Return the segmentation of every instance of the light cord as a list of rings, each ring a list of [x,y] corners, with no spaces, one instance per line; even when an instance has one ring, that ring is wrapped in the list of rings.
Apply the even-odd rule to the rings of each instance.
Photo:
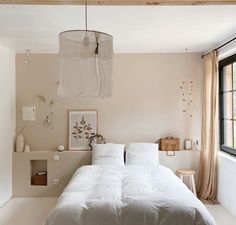
[[[87,0],[85,0],[85,28],[87,32],[87,23],[88,19],[87,12]]]

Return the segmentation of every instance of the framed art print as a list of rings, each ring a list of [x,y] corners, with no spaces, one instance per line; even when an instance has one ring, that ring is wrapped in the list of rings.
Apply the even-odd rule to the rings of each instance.
[[[90,149],[89,145],[90,137],[96,135],[97,133],[97,111],[69,111],[69,150],[88,150]]]

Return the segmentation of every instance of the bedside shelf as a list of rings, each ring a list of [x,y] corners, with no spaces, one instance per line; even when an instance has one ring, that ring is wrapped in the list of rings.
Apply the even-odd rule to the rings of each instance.
[[[61,152],[53,151],[34,151],[27,153],[13,153],[13,197],[52,197],[59,196],[64,189],[73,174],[78,168],[82,166],[91,164],[92,155],[92,151],[65,151]],[[159,155],[160,163],[165,166],[169,168],[174,172],[179,168],[190,168],[198,171],[198,167],[200,155],[200,151],[192,150],[183,150],[179,151],[176,151],[175,156],[166,156],[166,151],[159,151]],[[47,185],[41,186],[35,185],[31,185],[31,181],[32,171],[31,169],[32,161],[42,161],[42,160],[47,162],[47,166],[42,167],[42,169],[46,168],[47,172]],[[59,180],[59,183],[54,185],[55,180]]]
[[[66,186],[71,178],[74,172],[81,166],[91,164],[91,151],[66,151],[62,152],[52,151],[32,151],[28,153],[13,153],[13,197],[55,197],[59,196]],[[31,179],[37,172],[47,170],[47,183],[43,185],[32,185]],[[54,183],[56,179],[58,182]]]

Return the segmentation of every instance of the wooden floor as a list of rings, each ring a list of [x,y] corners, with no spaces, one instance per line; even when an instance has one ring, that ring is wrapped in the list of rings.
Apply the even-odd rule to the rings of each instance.
[[[0,225],[43,225],[47,217],[51,210],[55,205],[57,201],[57,198],[13,198],[6,204],[0,208]],[[236,217],[233,216],[220,205],[211,206],[207,205],[208,209],[215,219],[217,224],[218,225],[236,225]]]

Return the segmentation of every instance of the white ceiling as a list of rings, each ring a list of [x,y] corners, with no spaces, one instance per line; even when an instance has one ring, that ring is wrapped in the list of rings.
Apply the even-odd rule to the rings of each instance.
[[[165,52],[184,52],[186,48],[191,52],[204,52],[220,43],[225,39],[236,33],[236,6],[89,6],[88,29],[104,31],[114,36],[114,51],[118,53]],[[0,42],[12,48],[17,52],[22,52],[26,49],[30,49],[33,52],[58,52],[58,33],[64,30],[71,29],[84,29],[84,6],[48,6],[0,5]]]

